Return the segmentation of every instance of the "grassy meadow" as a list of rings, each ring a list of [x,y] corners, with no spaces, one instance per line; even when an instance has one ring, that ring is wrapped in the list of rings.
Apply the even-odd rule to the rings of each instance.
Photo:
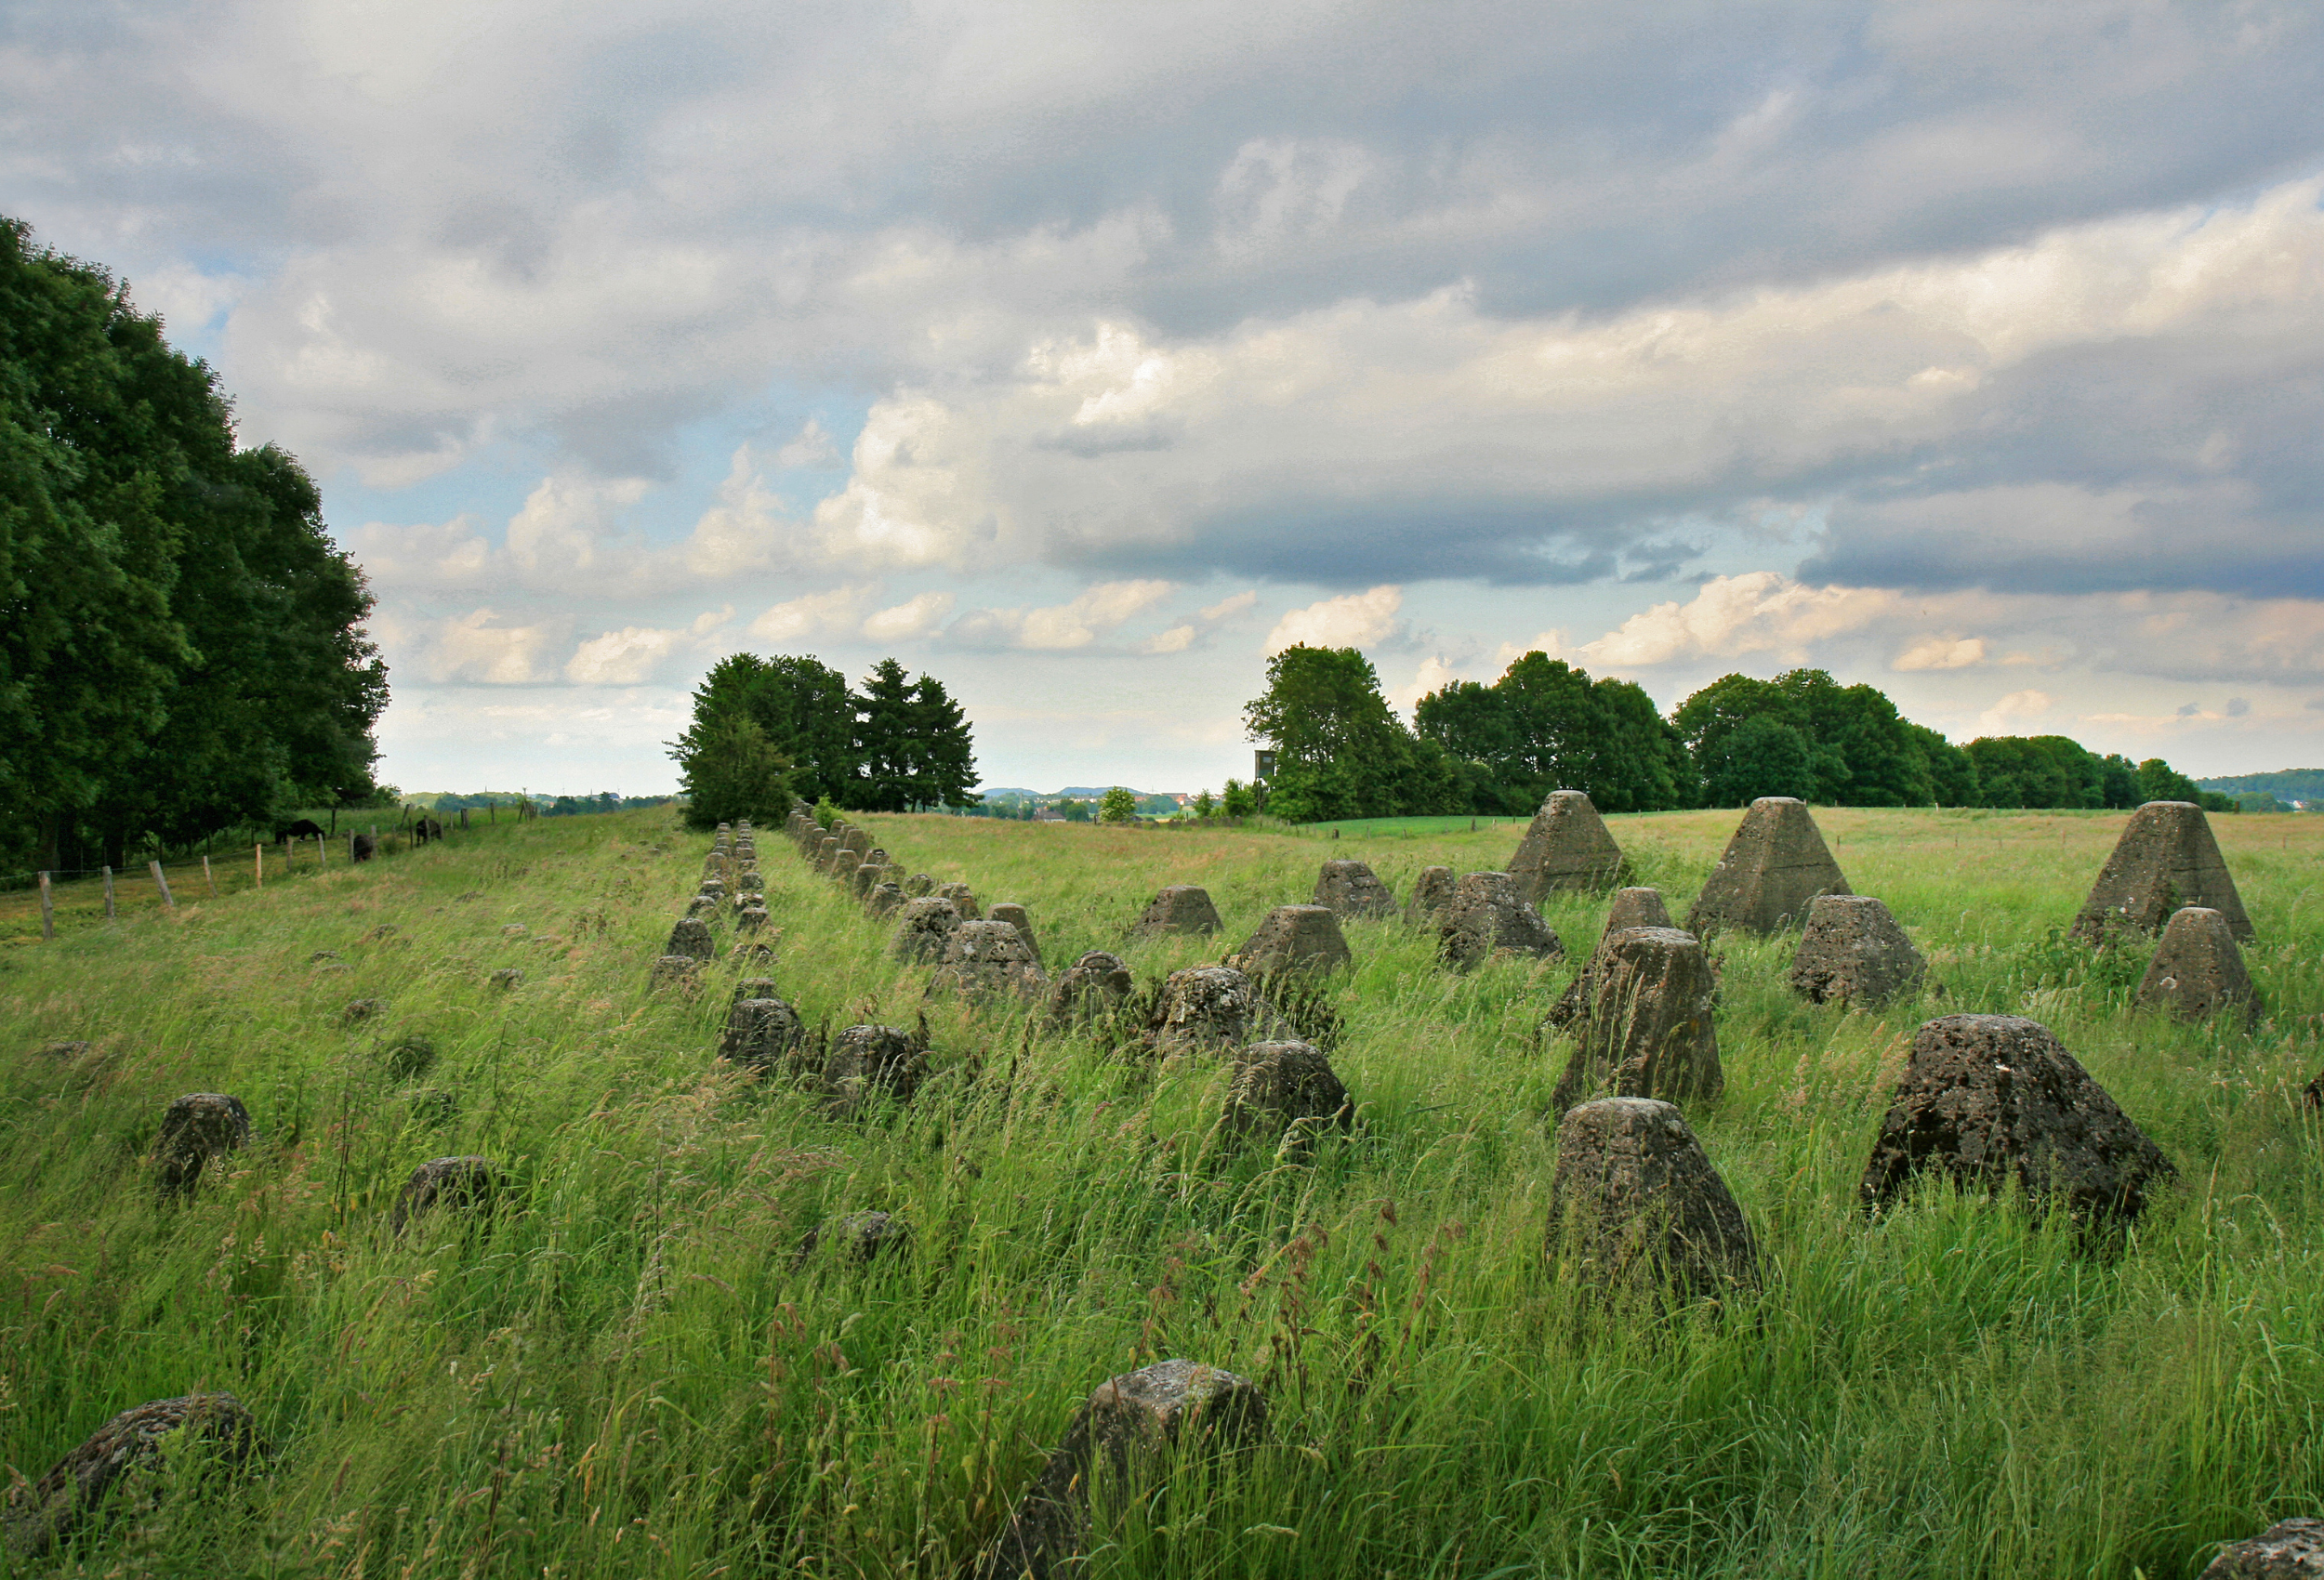
[[[1111,1523],[1088,1573],[1121,1576],[2193,1576],[2215,1545],[2324,1502],[2324,1143],[2299,1089],[2324,1063],[2324,818],[2213,819],[2260,937],[2246,954],[2268,1008],[2260,1025],[2181,1026],[2127,1007],[2148,945],[2096,955],[2061,938],[2126,814],[1818,810],[1851,885],[1887,901],[1948,992],[1873,1014],[1802,1004],[1783,984],[1792,941],[1723,936],[1724,1099],[1688,1114],[1760,1236],[1766,1290],[1719,1317],[1621,1315],[1552,1282],[1541,1256],[1563,1051],[1536,1031],[1603,924],[1603,898],[1552,900],[1565,961],[1445,974],[1427,938],[1392,923],[1347,923],[1356,967],[1333,981],[1334,1065],[1362,1106],[1355,1132],[1284,1154],[1223,1139],[1221,1069],[1204,1059],[1149,1064],[1011,1009],[926,1005],[937,1074],[909,1107],[840,1124],[799,1092],[717,1067],[711,1052],[737,967],[720,962],[697,998],[647,995],[646,968],[694,885],[707,843],[659,810],[479,828],[449,844],[73,928],[54,943],[0,948],[0,1461],[33,1480],[116,1411],[152,1398],[225,1389],[253,1407],[276,1452],[262,1471],[139,1509],[19,1572],[94,1576],[949,1575],[993,1534],[1082,1398],[1103,1377],[1174,1355],[1217,1363],[1264,1383],[1275,1443],[1238,1465],[1185,1467],[1170,1494]],[[1307,900],[1321,859],[1364,858],[1402,895],[1423,864],[1502,865],[1517,827],[1351,825],[1339,831],[1125,829],[903,816],[863,820],[900,864],[1028,905],[1051,970],[1095,946],[1121,951],[1142,981],[1234,948],[1270,905]],[[1949,1011],[2011,1011],[2043,1020],[2172,1159],[2181,1178],[2116,1257],[2086,1255],[2063,1223],[1936,1191],[1871,1221],[1854,1192],[1914,1026]],[[927,973],[883,958],[885,929],[811,873],[774,828],[759,835],[781,989],[812,1024],[913,1023]],[[168,1099],[199,1089],[240,1096],[258,1139],[187,1205],[158,1204],[144,1162]],[[475,1152],[515,1178],[519,1208],[477,1230],[441,1215],[399,1241],[384,1218],[418,1162]],[[1740,814],[1726,810],[1608,819],[1637,869],[1681,917]],[[916,1229],[911,1256],[859,1266],[794,1252],[817,1222],[862,1207],[902,1213]],[[1122,944],[1123,927],[1169,882],[1206,885],[1230,936]]]

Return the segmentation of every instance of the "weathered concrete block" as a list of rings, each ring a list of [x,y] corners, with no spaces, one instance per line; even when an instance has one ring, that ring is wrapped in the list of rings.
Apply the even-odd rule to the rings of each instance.
[[[829,873],[832,863],[842,850],[839,836],[826,834],[817,846],[814,860],[814,866],[818,872]]]
[[[2176,1172],[2164,1155],[2043,1026],[2014,1016],[1956,1015],[1931,1020],[1921,1026],[1859,1187],[1868,1208],[1889,1203],[1921,1172],[1944,1173],[1967,1187],[1993,1192],[2014,1181],[2036,1204],[2058,1204],[2080,1219],[2132,1219]]]
[[[1108,1380],[1094,1391],[1068,1426],[1063,1440],[996,1541],[970,1569],[970,1580],[1051,1580],[1076,1572],[1093,1528],[1093,1481],[1101,1508],[1109,1511],[1159,1492],[1157,1478],[1174,1449],[1197,1447],[1223,1455],[1246,1450],[1267,1441],[1270,1429],[1263,1396],[1256,1384],[1236,1375],[1194,1362],[1172,1360]]]
[[[1202,967],[1173,972],[1166,979],[1148,1029],[1148,1037],[1158,1052],[1213,1050],[1240,1046],[1250,1041],[1263,1012],[1257,987],[1243,971],[1224,967]]]
[[[196,1188],[207,1165],[249,1144],[253,1126],[245,1106],[234,1096],[213,1093],[191,1093],[174,1099],[165,1109],[152,1155],[157,1188],[166,1195],[182,1195]]]
[[[1433,928],[1441,926],[1444,912],[1453,900],[1456,889],[1456,876],[1449,866],[1431,865],[1422,869],[1407,899],[1404,917],[1408,925]]]
[[[746,935],[758,932],[766,926],[770,918],[770,913],[763,904],[746,905],[735,914],[735,927],[738,933]]]
[[[691,993],[697,984],[703,961],[690,955],[666,955],[655,959],[650,972],[649,990],[657,992],[671,989]]]
[[[1696,937],[1674,928],[1630,928],[1603,940],[1551,1020],[1566,1023],[1576,1042],[1552,1100],[1561,1110],[1600,1094],[1683,1103],[1714,1100],[1724,1089],[1713,1020],[1717,984],[1707,955]]]
[[[501,968],[491,972],[487,980],[490,987],[502,992],[512,992],[523,982],[524,973],[520,968]]]
[[[794,1255],[794,1266],[802,1266],[826,1244],[838,1260],[861,1266],[883,1256],[901,1256],[908,1251],[913,1231],[905,1218],[886,1212],[866,1210],[847,1214],[810,1229],[802,1237]]]
[[[1926,962],[1881,900],[1862,895],[1824,895],[1811,901],[1805,927],[1789,973],[1793,990],[1816,1003],[1837,1002],[1877,1005],[1918,994],[1926,976]]]
[[[2162,928],[2174,912],[2191,906],[2217,911],[2237,941],[2250,941],[2255,934],[2202,809],[2188,802],[2160,801],[2146,803],[2133,813],[2070,928],[2074,936],[2094,943],[2102,941],[2108,928],[2125,928],[2151,934]]]
[[[929,897],[934,891],[935,884],[931,876],[925,873],[915,873],[901,885],[908,898]]]
[[[1116,1010],[1126,1003],[1133,986],[1130,973],[1120,957],[1101,950],[1085,953],[1053,982],[1049,1007],[1053,1019],[1062,1021],[1094,1020]]]
[[[674,926],[664,953],[666,956],[674,955],[706,961],[715,957],[715,946],[706,922],[699,918],[688,917],[678,921]]]
[[[895,1027],[865,1024],[848,1027],[836,1035],[822,1075],[829,1093],[826,1106],[836,1117],[849,1117],[862,1112],[870,1101],[883,1094],[900,1103],[909,1102],[930,1074],[925,1044],[916,1034]]]
[[[858,827],[849,826],[840,836],[841,848],[856,855],[859,861],[869,854],[874,848],[873,842],[868,833]]]
[[[1555,790],[1534,816],[1507,868],[1521,900],[1537,904],[1551,892],[1566,889],[1596,890],[1617,884],[1624,866],[1624,857],[1588,795],[1578,790]]]
[[[1353,957],[1332,910],[1319,905],[1288,905],[1272,909],[1250,938],[1232,958],[1233,967],[1253,977],[1288,971],[1329,971],[1350,965]]]
[[[2324,1580],[2324,1520],[2296,1516],[2275,1524],[2258,1535],[2225,1546],[2199,1575],[2198,1580]]]
[[[807,1041],[807,1029],[794,1007],[770,992],[764,995],[739,999],[732,1005],[718,1047],[719,1057],[762,1073],[800,1073],[799,1059]]]
[[[1768,934],[1804,923],[1811,900],[1819,895],[1851,893],[1805,804],[1794,797],[1763,797],[1753,802],[1690,911],[1686,928],[1699,937],[1723,927]]]
[[[1015,902],[999,902],[989,907],[988,920],[1006,922],[1017,930],[1037,966],[1042,963],[1041,954],[1029,915],[1024,906]]]
[[[853,893],[855,875],[861,870],[861,859],[853,852],[843,849],[836,853],[825,872],[843,893]]]
[[[865,902],[867,912],[874,916],[885,916],[900,910],[906,902],[904,890],[894,881],[881,881],[876,885],[865,897]]]
[[[932,964],[941,962],[949,935],[962,923],[962,916],[950,900],[932,896],[905,902],[900,912],[889,948],[891,959],[906,963]]]
[[[966,883],[949,882],[938,886],[934,892],[937,896],[950,901],[964,920],[983,919],[974,893]]]
[[[1675,926],[1658,889],[1649,887],[1627,887],[1616,890],[1601,939],[1629,928],[1644,927],[1671,928]]]
[[[399,1234],[422,1216],[441,1209],[478,1215],[494,1210],[508,1189],[508,1180],[487,1158],[469,1155],[439,1158],[421,1165],[412,1173],[390,1215],[390,1231]]]
[[[1228,1051],[1232,1075],[1225,1114],[1226,1126],[1235,1133],[1277,1136],[1295,1126],[1349,1128],[1354,1117],[1352,1099],[1323,1052],[1302,1040],[1259,1042]]]
[[[743,903],[751,903],[754,898],[763,894],[765,886],[763,875],[754,869],[738,873],[736,879],[736,894]]]
[[[150,1402],[116,1415],[33,1483],[10,1498],[5,1515],[8,1548],[20,1560],[39,1560],[86,1527],[105,1521],[118,1514],[117,1498],[129,1509],[148,1508],[162,1489],[155,1478],[164,1468],[165,1441],[202,1445],[215,1465],[240,1466],[267,1453],[251,1413],[231,1393],[205,1393]]]
[[[1521,897],[1510,874],[1487,871],[1464,875],[1459,879],[1439,924],[1439,955],[1445,964],[1464,971],[1496,957],[1554,958],[1565,955],[1564,945],[1532,904]]]
[[[698,894],[689,901],[684,915],[686,919],[698,920],[707,922],[716,918],[720,908],[720,902],[716,897],[705,893]]]
[[[2215,909],[2189,906],[2174,912],[2133,999],[2138,1007],[2169,1012],[2182,1020],[2193,1021],[2223,1014],[2240,1015],[2248,1024],[2259,1012],[2257,994],[2226,916]]]
[[[723,904],[728,892],[726,884],[722,880],[713,878],[704,880],[698,887],[698,891],[701,896],[708,898],[720,904]]]
[[[1016,928],[1003,920],[961,921],[947,936],[942,959],[931,983],[931,993],[955,993],[970,998],[990,998],[1012,995],[1027,999],[1041,996],[1048,987],[1045,975]]]
[[[1311,904],[1329,909],[1341,918],[1381,919],[1395,916],[1398,908],[1393,894],[1362,861],[1336,860],[1323,862]]]
[[[1559,1126],[1547,1254],[1562,1275],[1596,1288],[1678,1296],[1681,1299],[1719,1298],[1758,1287],[1759,1276],[1755,1240],[1733,1196],[1674,1105],[1644,1097],[1615,1097],[1581,1104],[1566,1113]]]
[[[1161,889],[1129,929],[1134,937],[1164,935],[1213,934],[1223,929],[1221,918],[1206,889],[1196,886],[1180,885]]]
[[[855,869],[849,880],[851,891],[858,900],[867,899],[872,890],[882,883],[891,881],[897,870],[883,862],[866,862]]]

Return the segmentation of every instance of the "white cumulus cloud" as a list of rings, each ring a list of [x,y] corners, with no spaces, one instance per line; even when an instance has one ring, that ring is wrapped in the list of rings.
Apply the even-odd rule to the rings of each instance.
[[[756,618],[747,629],[752,638],[779,647],[824,636],[848,634],[857,629],[878,589],[872,586],[847,585],[825,591],[803,595],[772,606]]]
[[[1980,638],[1952,639],[1935,635],[1917,641],[1893,661],[1892,666],[1895,671],[1948,670],[1969,667],[1983,662],[1987,649],[1985,640]]]
[[[1324,648],[1370,646],[1400,634],[1401,624],[1396,617],[1403,605],[1403,589],[1397,585],[1381,585],[1361,593],[1328,599],[1283,614],[1265,639],[1264,652],[1270,657],[1296,645]]]
[[[863,635],[877,641],[894,641],[928,634],[939,625],[956,603],[956,595],[949,591],[929,591],[917,596],[904,603],[877,612],[865,619],[860,627]]]

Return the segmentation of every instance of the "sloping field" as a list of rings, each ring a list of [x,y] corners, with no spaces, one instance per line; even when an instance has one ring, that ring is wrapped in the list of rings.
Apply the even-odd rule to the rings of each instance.
[[[1207,1468],[1108,1527],[1089,1573],[1125,1575],[2193,1575],[2215,1544],[2324,1504],[2324,1141],[2299,1092],[2321,1064],[2324,819],[2215,819],[2259,939],[2246,953],[2269,1008],[2262,1025],[2179,1026],[2127,1008],[2148,946],[2097,955],[2060,939],[2123,815],[1821,811],[1817,819],[1854,887],[1889,902],[1949,993],[1874,1015],[1804,1005],[1783,985],[1790,943],[1723,937],[1724,1099],[1688,1114],[1761,1238],[1768,1287],[1719,1317],[1621,1315],[1552,1282],[1541,1258],[1562,1054],[1536,1028],[1601,927],[1604,900],[1557,899],[1543,909],[1573,954],[1557,966],[1441,972],[1428,938],[1390,923],[1348,923],[1356,968],[1333,981],[1334,1065],[1362,1106],[1362,1124],[1303,1156],[1228,1144],[1215,1062],[1142,1060],[1010,1010],[928,1006],[936,1076],[907,1108],[834,1122],[808,1093],[718,1066],[712,1052],[738,967],[717,964],[699,996],[648,995],[645,978],[708,848],[659,810],[528,823],[422,850],[0,952],[0,1455],[32,1480],[124,1407],[213,1389],[244,1400],[275,1449],[261,1473],[200,1487],[189,1459],[164,1497],[11,1572],[97,1575],[949,1575],[993,1536],[1080,1401],[1104,1377],[1175,1355],[1227,1365],[1264,1384],[1276,1442],[1243,1465]],[[1321,859],[1366,858],[1401,895],[1422,865],[1499,866],[1518,830],[1167,831],[897,816],[864,820],[899,864],[1028,905],[1052,970],[1094,946],[1122,951],[1142,981],[1233,948],[1271,905],[1307,900]],[[2043,1020],[2170,1156],[2182,1178],[2119,1255],[2089,1254],[2064,1223],[1937,1192],[1869,1221],[1855,1189],[1913,1026],[1951,1010],[2013,1011]],[[885,929],[808,869],[774,828],[759,835],[781,989],[812,1024],[915,1023],[928,972],[884,959]],[[184,1206],[157,1203],[148,1157],[165,1104],[192,1090],[239,1096],[257,1140]],[[515,1181],[515,1207],[476,1230],[445,1214],[398,1239],[386,1217],[416,1164],[466,1152],[489,1156]],[[1609,818],[1613,833],[1681,916],[1738,814]],[[810,1228],[859,1208],[896,1212],[915,1226],[911,1254],[861,1265],[796,1251]],[[1208,886],[1230,933],[1124,946],[1121,930],[1159,885]]]

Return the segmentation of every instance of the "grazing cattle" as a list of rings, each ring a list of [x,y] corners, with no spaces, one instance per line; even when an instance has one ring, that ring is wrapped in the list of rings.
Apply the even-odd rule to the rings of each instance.
[[[324,836],[326,830],[310,820],[301,819],[277,830],[276,842],[281,843],[295,839]]]
[[[423,817],[413,825],[413,839],[416,846],[427,843],[430,840],[441,840],[444,835],[442,824],[432,818]]]
[[[358,863],[373,859],[376,852],[376,842],[369,835],[357,834],[351,838],[351,859]]]

